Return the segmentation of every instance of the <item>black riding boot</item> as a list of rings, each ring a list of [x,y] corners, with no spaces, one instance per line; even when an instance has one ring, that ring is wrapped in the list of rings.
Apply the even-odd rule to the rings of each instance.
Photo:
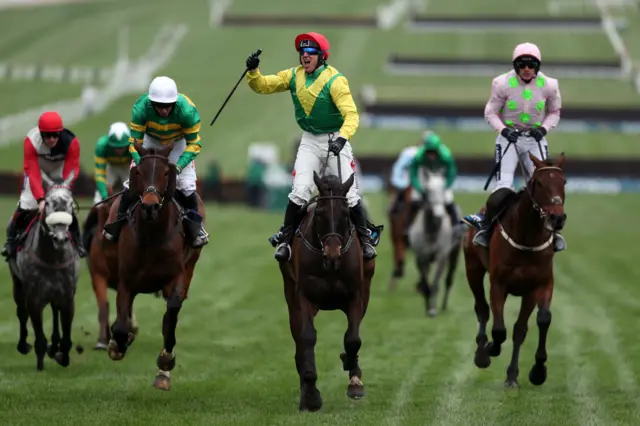
[[[500,212],[502,206],[509,195],[513,194],[512,190],[508,188],[501,188],[491,193],[486,203],[487,208],[482,223],[481,228],[473,238],[473,244],[485,247],[489,247],[493,229],[493,220]]]
[[[185,197],[184,206],[188,211],[183,221],[188,240],[193,248],[198,248],[207,244],[209,235],[206,232],[203,227],[203,220],[198,211],[198,202],[197,195],[195,192]]]
[[[89,213],[85,222],[83,226],[82,237],[82,244],[86,252],[89,253],[93,235],[93,229],[97,222],[98,216],[95,206]]]
[[[390,213],[395,214],[400,210],[400,208],[404,202],[404,191],[400,190],[397,190],[394,199],[391,209]]]
[[[24,214],[24,210],[18,207],[8,224],[6,230],[6,242],[2,250],[2,254],[7,260],[14,255],[16,239],[18,231],[18,225],[22,215]]]
[[[83,244],[83,241],[81,237],[80,228],[78,220],[75,214],[73,214],[73,219],[69,229],[74,246],[75,246],[79,256],[81,258],[85,257],[87,253]]]
[[[299,223],[301,208],[302,207],[289,200],[285,213],[284,224],[280,231],[269,239],[269,240],[273,246],[277,246],[275,253],[275,259],[279,261],[288,261],[291,256],[291,252],[290,241]]]
[[[369,260],[375,258],[377,255],[376,251],[372,244],[369,230],[366,221],[366,214],[361,201],[350,209],[352,219],[360,238],[364,259]]]
[[[460,229],[460,219],[455,203],[451,202],[453,203],[447,204],[446,203],[445,208],[448,215],[451,221],[452,231],[453,229],[454,233],[459,229]]]
[[[405,223],[404,236],[408,239],[408,233],[411,226],[417,214],[421,207],[421,201],[411,201],[409,204],[409,209]]]
[[[125,189],[121,196],[116,218],[113,222],[105,224],[102,234],[107,240],[117,242],[122,228],[127,219],[127,209],[131,206],[133,199],[128,189]]]

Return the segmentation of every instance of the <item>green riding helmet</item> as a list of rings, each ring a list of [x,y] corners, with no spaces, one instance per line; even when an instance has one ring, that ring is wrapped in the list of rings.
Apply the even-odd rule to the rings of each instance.
[[[427,151],[438,151],[439,147],[441,146],[441,142],[439,136],[432,131],[428,130],[423,135],[423,143]]]
[[[108,142],[111,147],[116,148],[124,148],[128,147],[129,143],[130,133],[129,126],[123,122],[114,122],[110,127],[108,135],[109,140]]]

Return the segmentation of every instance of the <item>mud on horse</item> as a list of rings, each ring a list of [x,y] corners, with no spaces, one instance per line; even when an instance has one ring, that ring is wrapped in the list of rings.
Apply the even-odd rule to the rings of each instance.
[[[498,357],[507,335],[504,319],[504,306],[508,294],[521,297],[521,308],[513,330],[513,351],[505,383],[506,387],[518,387],[519,361],[520,348],[526,337],[528,319],[536,306],[538,307],[537,320],[539,339],[534,364],[529,373],[530,383],[541,386],[546,380],[546,339],[551,320],[550,307],[554,284],[553,266],[554,252],[554,233],[563,229],[566,218],[564,210],[566,180],[563,168],[565,157],[563,152],[556,161],[540,160],[529,154],[535,168],[524,190],[509,195],[494,217],[498,229],[492,234],[489,249],[472,244],[472,240],[477,228],[475,224],[470,224],[473,228],[467,236],[464,247],[467,279],[475,300],[475,310],[479,324],[475,364],[480,368],[488,368],[491,362],[490,357]],[[488,270],[490,279],[490,304],[493,315],[492,342],[488,342],[486,328],[490,314],[484,290],[483,279]]]
[[[304,411],[316,411],[322,407],[322,398],[316,386],[317,376],[315,360],[316,331],[314,327],[314,318],[319,310],[341,310],[347,315],[348,327],[344,337],[344,351],[340,356],[344,370],[348,371],[349,381],[347,395],[355,400],[365,396],[362,373],[358,363],[358,354],[361,344],[359,329],[369,302],[371,280],[375,270],[375,259],[364,261],[360,242],[350,218],[346,195],[354,180],[354,173],[342,184],[340,178],[330,175],[321,178],[314,171],[314,181],[320,194],[316,198],[303,211],[305,216],[301,223],[299,233],[293,238],[291,261],[279,263],[284,282],[285,296],[289,311],[290,329],[295,345],[295,363],[300,379],[300,391],[299,410]]]
[[[153,385],[160,390],[170,390],[170,372],[175,366],[175,360],[176,330],[179,312],[187,296],[196,263],[200,256],[201,248],[192,248],[185,236],[183,225],[183,210],[174,198],[180,194],[176,189],[177,168],[167,160],[173,145],[160,149],[145,149],[136,143],[136,149],[141,156],[139,165],[130,169],[129,194],[140,199],[130,207],[127,222],[123,227],[118,242],[119,279],[116,298],[117,318],[112,327],[112,338],[109,343],[109,357],[113,360],[122,360],[134,338],[131,326],[131,311],[136,294],[161,292],[167,303],[162,326],[164,345],[157,359],[158,372]],[[198,213],[205,219],[204,204],[198,198]],[[117,204],[111,207],[110,221],[117,216]]]

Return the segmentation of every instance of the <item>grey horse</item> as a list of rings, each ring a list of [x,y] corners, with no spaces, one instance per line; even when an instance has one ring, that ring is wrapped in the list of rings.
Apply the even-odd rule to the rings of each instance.
[[[442,311],[446,310],[461,247],[461,237],[458,226],[454,229],[446,213],[444,200],[445,184],[445,178],[439,173],[425,170],[422,181],[426,196],[424,204],[416,216],[409,229],[409,245],[414,253],[420,278],[416,289],[424,296],[427,314],[433,317],[437,315],[437,301],[440,280],[445,268],[448,264],[445,293],[442,304]],[[428,281],[430,265],[435,262],[436,270],[431,286]]]
[[[32,347],[27,342],[27,321],[30,317],[35,337],[34,345],[37,359],[37,370],[42,371],[44,367],[44,358],[47,351],[47,339],[43,330],[43,309],[51,303],[53,314],[53,331],[48,355],[55,359],[57,363],[64,367],[69,365],[69,353],[72,347],[71,332],[75,306],[74,301],[79,274],[79,257],[70,239],[69,232],[74,206],[74,202],[71,190],[68,186],[74,176],[70,176],[63,182],[58,185],[43,173],[43,180],[46,189],[44,210],[41,216],[36,216],[28,230],[19,250],[9,262],[18,317],[20,324],[20,335],[17,348],[20,353],[27,355]],[[63,332],[61,337],[58,327],[58,314]]]

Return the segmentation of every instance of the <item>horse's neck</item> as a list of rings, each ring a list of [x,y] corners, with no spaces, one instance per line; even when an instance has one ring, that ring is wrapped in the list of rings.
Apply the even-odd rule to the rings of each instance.
[[[536,246],[543,243],[548,237],[547,233],[545,232],[543,219],[541,219],[539,214],[535,211],[530,196],[525,191],[517,202],[516,208],[512,209],[511,213],[506,216],[504,225],[506,230],[510,237],[514,239],[519,244],[526,246]]]
[[[136,233],[138,242],[147,246],[152,243],[165,243],[170,234],[174,229],[177,222],[177,208],[175,208],[173,200],[165,202],[158,215],[158,219],[154,221],[146,221],[142,219],[142,210],[140,205],[136,210],[134,227],[136,228]]]
[[[64,250],[58,250],[54,247],[52,238],[46,234],[47,232],[43,224],[37,219],[33,226],[32,230],[25,243],[26,248],[36,254],[37,257],[42,260],[56,260],[64,256]]]

